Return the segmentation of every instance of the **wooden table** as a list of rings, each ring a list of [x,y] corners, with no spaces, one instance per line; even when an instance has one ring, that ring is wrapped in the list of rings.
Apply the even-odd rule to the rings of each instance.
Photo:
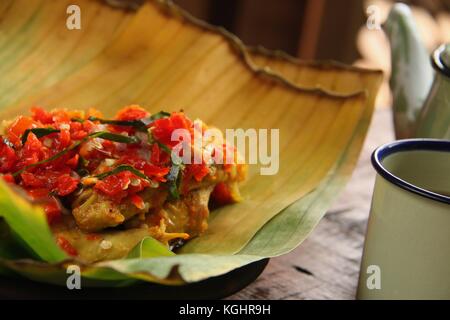
[[[365,233],[374,181],[375,173],[370,162],[371,153],[378,146],[394,139],[390,110],[386,109],[377,109],[375,114],[357,166],[350,181],[322,220],[307,240],[296,249],[286,255],[272,259],[263,273],[256,281],[243,290],[233,295],[228,299],[354,299],[356,292]]]

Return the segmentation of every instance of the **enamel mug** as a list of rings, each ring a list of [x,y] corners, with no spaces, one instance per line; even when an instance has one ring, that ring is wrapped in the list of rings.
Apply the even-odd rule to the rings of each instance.
[[[377,172],[366,236],[357,294],[357,299],[450,299],[450,141],[431,139],[409,139],[397,141],[380,147],[372,154],[372,164]]]
[[[446,44],[441,46],[434,51],[431,60],[436,73],[434,81],[428,96],[417,120],[416,137],[446,139],[450,139],[450,44]]]

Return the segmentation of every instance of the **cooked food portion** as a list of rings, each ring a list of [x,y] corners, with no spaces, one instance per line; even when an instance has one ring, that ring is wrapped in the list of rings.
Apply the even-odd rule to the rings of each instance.
[[[236,150],[226,144],[221,136],[206,134],[208,127],[199,120],[192,121],[181,112],[151,114],[139,106],[133,105],[124,108],[112,119],[106,119],[97,110],[77,111],[61,109],[50,111],[34,107],[31,116],[20,116],[11,121],[3,123],[3,131],[0,143],[0,172],[4,180],[22,190],[28,199],[43,207],[57,242],[68,254],[90,262],[124,257],[143,237],[152,236],[169,247],[202,234],[208,227],[209,208],[236,202],[240,199],[238,183],[246,177],[246,166],[240,163]]]
[[[155,188],[148,188],[139,193],[139,201],[143,200],[144,206],[137,206],[132,199],[128,198],[123,199],[119,204],[109,197],[102,194],[91,189],[81,191],[72,205],[72,213],[80,229],[87,232],[95,232],[110,227],[115,227],[135,216],[144,214],[154,208],[161,207],[167,198],[167,192],[163,190]]]

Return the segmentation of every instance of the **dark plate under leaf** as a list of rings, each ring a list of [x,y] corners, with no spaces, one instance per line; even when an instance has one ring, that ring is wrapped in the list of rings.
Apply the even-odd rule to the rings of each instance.
[[[35,282],[21,278],[12,278],[0,277],[0,299],[109,299],[181,299],[217,299],[224,298],[233,294],[244,288],[254,281],[263,271],[268,263],[269,259],[264,259],[247,265],[220,276],[207,279],[199,282],[181,286],[169,286],[154,284],[143,283],[138,285],[120,288],[88,288],[77,290],[69,290],[65,287]]]

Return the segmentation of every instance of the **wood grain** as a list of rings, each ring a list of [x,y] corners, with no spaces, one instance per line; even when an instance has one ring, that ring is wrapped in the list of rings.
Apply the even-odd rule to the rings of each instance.
[[[382,109],[376,111],[356,169],[350,182],[309,238],[299,247],[288,254],[272,259],[263,274],[252,284],[245,289],[228,299],[351,299],[355,297],[363,246],[364,238],[375,174],[370,163],[370,154],[377,146],[393,140],[393,133],[390,110]]]

